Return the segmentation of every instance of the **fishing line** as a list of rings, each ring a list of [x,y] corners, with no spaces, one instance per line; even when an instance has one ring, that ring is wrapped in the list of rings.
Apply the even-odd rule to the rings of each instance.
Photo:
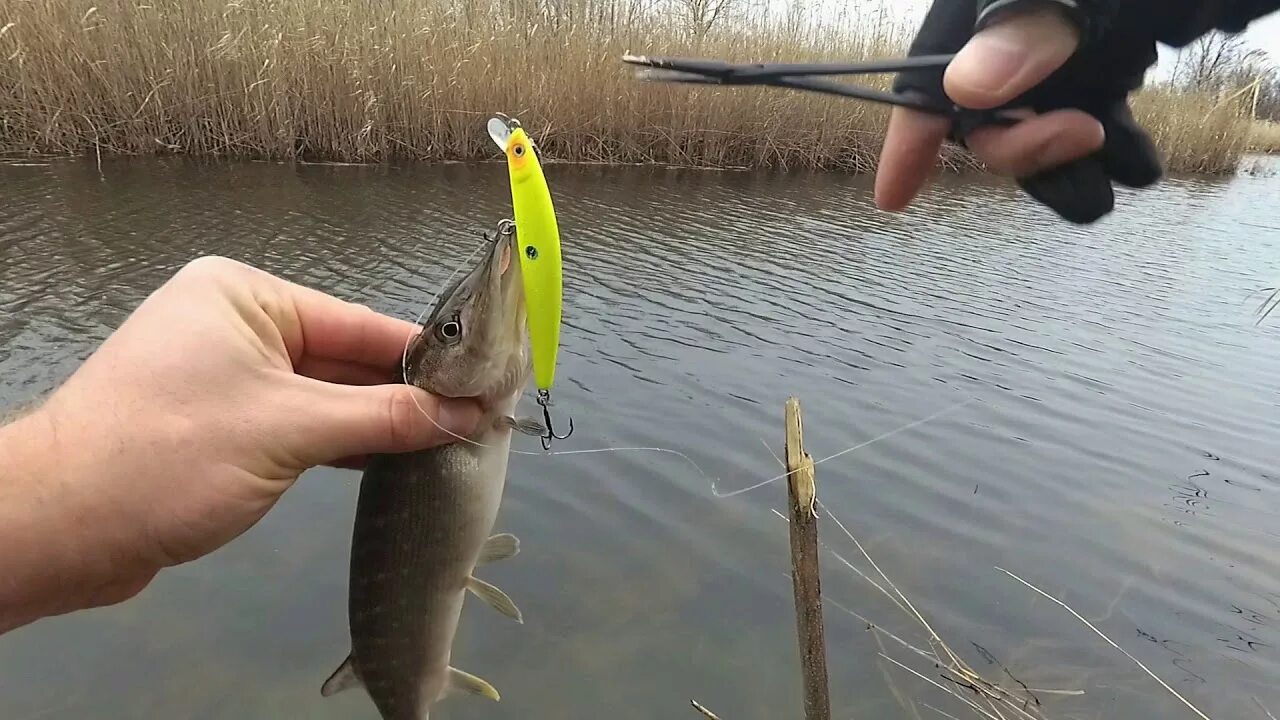
[[[869,440],[863,442],[824,458],[814,461],[814,466],[870,445],[931,421],[943,415],[975,401],[976,397],[965,400],[938,411],[929,416],[898,427]],[[713,485],[713,491],[718,497],[725,498],[733,497],[765,486],[790,475],[796,471],[791,471],[753,485],[723,494],[719,493]]]
[[[714,496],[722,499],[734,497],[761,488],[788,477],[796,471],[789,471],[746,487],[723,493],[717,487],[716,480],[709,477],[697,463],[685,453],[672,449],[657,447],[630,447],[606,448],[535,452],[509,448],[510,453],[537,457],[635,451],[661,452],[678,456],[690,464],[708,483]],[[814,461],[814,466],[866,447],[931,421],[971,403],[978,398],[970,398],[942,409],[924,418],[913,421],[846,449]],[[438,429],[457,440],[482,448],[493,447],[460,435],[440,425],[419,403],[415,393],[410,397],[422,415]],[[467,265],[477,252],[489,244],[486,240],[461,261],[440,287],[446,288],[457,274]],[[402,380],[408,385],[407,355],[413,336],[406,339],[402,355]],[[417,318],[415,324],[421,328],[423,318],[432,309],[441,291],[437,291]]]

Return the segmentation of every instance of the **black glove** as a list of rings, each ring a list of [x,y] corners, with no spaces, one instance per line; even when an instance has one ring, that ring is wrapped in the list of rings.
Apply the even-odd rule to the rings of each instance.
[[[976,0],[935,0],[910,48],[909,56],[957,53],[975,33],[1011,12],[1049,6],[1059,10],[1081,30],[1081,43],[1067,62],[1040,84],[1002,107],[1029,107],[1039,113],[1066,108],[1082,109],[1101,122],[1106,136],[1103,147],[1095,153],[1062,166],[1017,179],[1024,191],[1069,221],[1082,224],[1094,222],[1114,208],[1113,181],[1132,187],[1146,187],[1162,177],[1160,158],[1148,134],[1135,122],[1128,105],[1128,95],[1141,86],[1146,70],[1157,61],[1156,41],[1180,47],[1214,28],[1233,32],[1244,28],[1249,21],[1280,6],[1280,0]],[[893,88],[900,93],[921,95],[935,103],[952,106],[942,87],[943,68],[901,71]],[[974,126],[961,122],[953,123],[951,138],[961,143]]]

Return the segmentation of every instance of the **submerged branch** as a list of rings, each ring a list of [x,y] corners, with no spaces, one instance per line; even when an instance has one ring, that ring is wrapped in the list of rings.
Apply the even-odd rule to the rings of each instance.
[[[1040,702],[1035,696],[1036,692],[1066,695],[1082,695],[1082,690],[1033,689],[1014,676],[1002,663],[997,662],[1008,677],[1018,684],[1021,694],[984,678],[961,659],[874,560],[862,544],[827,506],[818,501],[823,514],[838,526],[880,575],[881,581],[873,579],[834,550],[823,544],[824,548],[879,591],[926,632],[932,650],[923,650],[823,593],[822,599],[864,623],[879,643],[879,656],[892,662],[963,702],[976,712],[993,720],[1010,720],[1008,713],[1024,720],[1041,720]],[[950,685],[946,685],[926,676],[889,657],[880,641],[880,637],[887,637],[917,657],[929,662]],[[890,678],[885,676],[901,705],[903,699]],[[776,509],[771,509],[775,515],[788,522],[788,518]],[[966,698],[961,689],[977,699]]]
[[[1259,324],[1269,316],[1280,304],[1280,288],[1264,288],[1263,292],[1270,291],[1270,294],[1261,304],[1257,312],[1258,318],[1255,324]]]
[[[1065,609],[1106,642],[1131,660],[1148,675],[1155,680],[1170,693],[1204,720],[1211,719],[1201,711],[1159,677],[1144,664],[1113,641],[1094,625],[1065,603],[1010,571],[997,567],[999,571],[1003,572],[1054,603]]]
[[[691,700],[691,705],[701,714],[709,720],[721,720],[717,715],[699,703],[695,700]]]
[[[818,519],[814,511],[816,500],[816,484],[813,459],[804,449],[801,414],[799,400],[794,397],[787,399],[785,407],[785,456],[788,475],[789,534],[796,626],[804,688],[805,720],[831,720],[830,706],[819,558]]]

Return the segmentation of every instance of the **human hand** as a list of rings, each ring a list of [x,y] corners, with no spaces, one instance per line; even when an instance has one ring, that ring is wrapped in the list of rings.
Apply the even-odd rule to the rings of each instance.
[[[324,464],[358,467],[366,454],[415,450],[453,439],[431,420],[464,437],[473,430],[481,413],[469,400],[446,400],[397,381],[403,349],[415,327],[223,258],[203,258],[188,264],[142,303],[40,408],[21,422],[24,456],[43,466],[26,475],[48,480],[39,484],[38,521],[16,513],[12,506],[0,514],[0,533],[7,555],[40,556],[39,542],[52,536],[64,554],[47,565],[72,564],[61,583],[85,580],[93,588],[83,606],[121,601],[139,592],[161,568],[201,557],[228,542],[257,522],[306,468]],[[0,482],[0,499],[19,497],[21,488]]]
[[[1021,0],[1011,3],[964,0],[935,0],[911,49],[911,55],[957,53],[945,71],[915,70],[901,73],[895,89],[972,109],[1023,108],[1026,119],[1010,127],[984,126],[970,131],[961,138],[976,157],[995,172],[1017,178],[1027,192],[1073,222],[1092,222],[1113,208],[1112,180],[1137,188],[1156,182],[1162,172],[1155,148],[1129,112],[1127,95],[1141,85],[1144,71],[1156,60],[1154,34],[1141,28],[1134,13],[1112,9],[1110,16],[1088,16],[1054,0]],[[943,142],[953,130],[949,119],[897,107],[891,116],[876,180],[876,202],[884,210],[904,209],[923,186]]]

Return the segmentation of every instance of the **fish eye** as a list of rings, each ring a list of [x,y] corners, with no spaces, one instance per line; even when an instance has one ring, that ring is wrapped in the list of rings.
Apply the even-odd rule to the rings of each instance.
[[[451,342],[456,340],[460,337],[462,330],[460,322],[455,317],[439,325],[436,330],[436,335],[439,340],[446,342]]]

